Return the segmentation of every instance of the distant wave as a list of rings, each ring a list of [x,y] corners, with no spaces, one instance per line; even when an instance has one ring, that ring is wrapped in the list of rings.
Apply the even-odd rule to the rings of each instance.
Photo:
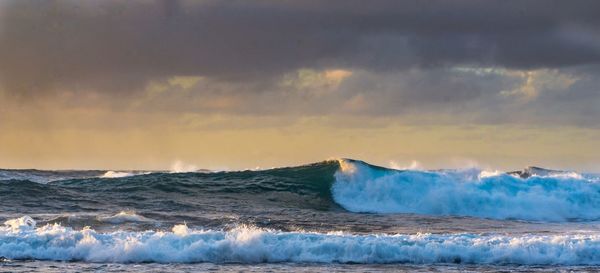
[[[72,179],[83,179],[88,178],[97,177],[103,174],[105,172],[96,170],[76,171],[72,171],[66,170],[56,171],[28,169],[0,169],[0,181],[16,180],[25,181],[29,181],[43,184],[56,181]]]
[[[104,175],[99,176],[99,178],[117,178],[130,177],[132,176],[149,174],[152,172],[139,172],[141,171],[135,172],[115,171],[108,171],[103,174]]]
[[[128,222],[144,222],[149,221],[151,220],[147,218],[137,214],[133,211],[122,211],[114,215],[108,216],[102,216],[98,217],[98,221],[105,222],[114,224],[118,224]]]
[[[335,174],[336,180],[332,188],[333,199],[346,209],[355,212],[396,213],[415,213],[419,214],[472,216],[499,219],[515,219],[561,221],[575,219],[600,220],[600,182],[596,179],[586,179],[581,174],[562,172],[545,175],[534,175],[525,179],[506,174],[483,172],[476,170],[422,171],[399,171],[375,167],[359,161],[349,160],[340,160],[340,170]]]
[[[229,263],[295,262],[322,263],[409,263],[420,264],[443,263],[497,264],[546,265],[600,265],[600,233],[559,235],[517,235],[442,234],[390,235],[385,234],[359,235],[334,233],[284,232],[241,226],[227,231],[191,229],[184,225],[176,225],[169,231],[149,231],[137,232],[119,231],[103,233],[87,228],[76,230],[56,224],[36,228],[35,221],[28,216],[7,221],[4,227],[0,227],[0,255],[13,260],[28,259],[45,260],[128,263],[133,262],[182,263],[196,263],[200,262]]]
[[[110,171],[105,172],[100,178],[119,178],[132,176],[135,174],[127,172]]]
[[[351,212],[386,213],[406,213],[436,215],[465,216],[499,219],[514,219],[540,221],[581,221],[600,220],[600,180],[598,176],[560,171],[551,171],[532,167],[520,172],[488,172],[476,169],[427,171],[411,170],[395,170],[371,165],[358,160],[340,159],[300,166],[253,171],[168,173],[164,172],[124,172],[108,171],[60,172],[30,170],[4,171],[14,180],[0,182],[0,201],[13,203],[15,212],[23,211],[16,205],[29,206],[32,202],[55,210],[58,202],[83,206],[87,209],[96,209],[97,204],[126,204],[122,209],[140,209],[161,204],[168,210],[175,210],[185,206],[189,209],[196,209],[199,205],[196,198],[202,196],[224,200],[234,200],[250,204],[307,208],[322,210],[343,208]],[[41,176],[53,182],[46,184],[28,182],[28,176]]]

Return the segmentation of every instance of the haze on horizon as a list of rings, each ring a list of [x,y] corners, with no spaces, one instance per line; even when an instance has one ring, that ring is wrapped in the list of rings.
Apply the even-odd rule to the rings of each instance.
[[[600,1],[472,1],[361,1],[355,0],[305,1],[46,1],[0,1],[0,168],[81,169],[168,169],[176,160],[207,169],[230,169],[295,165],[337,157],[354,158],[381,165],[410,166],[415,159],[424,168],[484,167],[512,170],[529,165],[600,173]]]

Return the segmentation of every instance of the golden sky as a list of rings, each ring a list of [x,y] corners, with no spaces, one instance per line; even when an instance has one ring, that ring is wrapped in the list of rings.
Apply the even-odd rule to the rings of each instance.
[[[439,125],[404,125],[389,118],[368,118],[351,116],[319,117],[279,117],[275,116],[251,117],[228,115],[182,114],[147,114],[81,110],[32,110],[13,111],[7,120],[0,122],[0,166],[8,168],[78,169],[169,169],[177,160],[198,168],[219,169],[250,169],[302,164],[338,157],[356,158],[389,167],[408,167],[412,164],[422,168],[448,168],[475,167],[506,170],[519,169],[529,164],[555,168],[598,171],[598,142],[600,131],[570,126],[560,126],[549,128],[518,125],[479,125],[475,126]]]
[[[449,168],[466,167],[512,170],[531,165],[553,168],[600,172],[600,28],[594,8],[573,2],[566,8],[545,5],[544,1],[528,1],[528,16],[522,16],[522,7],[495,2],[423,3],[416,5],[411,1],[376,1],[369,7],[353,1],[264,2],[260,1],[156,1],[69,1],[2,1],[0,7],[0,168],[81,169],[168,169],[176,162],[199,168],[218,169],[264,168],[309,163],[337,157],[347,157],[391,167]]]

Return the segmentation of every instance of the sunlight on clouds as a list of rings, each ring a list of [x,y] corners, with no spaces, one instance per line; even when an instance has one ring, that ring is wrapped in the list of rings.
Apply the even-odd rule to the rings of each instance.
[[[333,69],[320,71],[311,69],[300,69],[295,72],[284,75],[284,76],[280,84],[285,87],[296,89],[310,94],[316,96],[320,96],[335,91],[344,80],[354,74],[350,71],[341,69]]]
[[[504,75],[510,73],[509,70],[503,69],[505,68],[487,67],[477,67],[461,66],[457,66],[452,68],[452,70],[468,73],[472,73],[477,75],[482,76],[490,74]]]
[[[146,85],[145,93],[138,97],[131,104],[134,108],[138,108],[153,104],[165,105],[166,100],[175,105],[192,105],[199,109],[231,109],[239,106],[242,102],[242,98],[234,95],[222,94],[218,93],[214,94],[206,95],[213,91],[222,89],[222,86],[211,85],[211,82],[204,77],[196,76],[174,76],[165,80],[159,81],[151,81]],[[189,95],[194,92],[197,95]],[[206,92],[203,96],[203,91]]]
[[[195,86],[196,86],[197,83],[203,79],[203,77],[195,76],[174,76],[176,77],[171,77],[168,81],[168,83],[172,86],[178,86],[183,89],[189,89]]]
[[[186,90],[192,88],[198,84],[204,78],[197,76],[174,76],[169,78],[165,81],[151,81],[147,84],[146,88],[146,92],[150,95],[156,95],[175,88]]]
[[[579,78],[570,74],[561,72],[556,69],[519,70],[490,67],[467,67],[459,66],[453,68],[453,70],[468,73],[472,73],[479,76],[492,75],[490,74],[508,77],[512,77],[521,82],[516,88],[509,90],[502,90],[500,94],[507,97],[515,97],[524,103],[535,99],[539,96],[541,92],[550,91],[562,91],[571,87]]]
[[[352,75],[352,72],[347,70],[339,69],[336,69],[332,70],[327,70],[324,72],[324,78],[328,80],[330,84],[336,85],[336,86],[340,84],[343,80]]]
[[[524,79],[524,83],[517,88],[512,90],[506,91],[508,90],[501,91],[501,94],[507,96],[517,96],[521,97],[524,101],[528,101],[536,98],[539,93],[539,89],[537,85],[535,80],[536,76],[536,71],[526,71],[524,72],[518,72],[519,76]]]
[[[169,86],[163,83],[156,81],[152,81],[148,83],[146,87],[146,93],[150,96],[152,96],[160,94],[168,90],[169,88]]]
[[[501,94],[505,96],[515,96],[524,102],[530,101],[535,99],[539,96],[541,92],[548,91],[562,91],[567,89],[579,79],[572,75],[562,73],[556,70],[542,69],[541,70],[525,71],[511,71],[506,74],[515,75],[521,78],[523,82],[520,86],[512,90],[507,90],[501,91]]]

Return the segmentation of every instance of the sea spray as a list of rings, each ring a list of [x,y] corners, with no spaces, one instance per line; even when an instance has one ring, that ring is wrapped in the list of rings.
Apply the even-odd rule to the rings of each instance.
[[[471,216],[498,219],[514,219],[555,221],[578,220],[596,220],[600,218],[600,183],[592,179],[587,179],[578,174],[568,173],[560,175],[534,176],[524,179],[507,174],[492,174],[473,169],[469,170],[427,171],[404,170],[400,171],[371,166],[363,162],[351,160],[340,160],[341,169],[335,174],[336,180],[332,187],[333,200],[346,209],[355,212],[388,213],[414,213],[418,214]]]

